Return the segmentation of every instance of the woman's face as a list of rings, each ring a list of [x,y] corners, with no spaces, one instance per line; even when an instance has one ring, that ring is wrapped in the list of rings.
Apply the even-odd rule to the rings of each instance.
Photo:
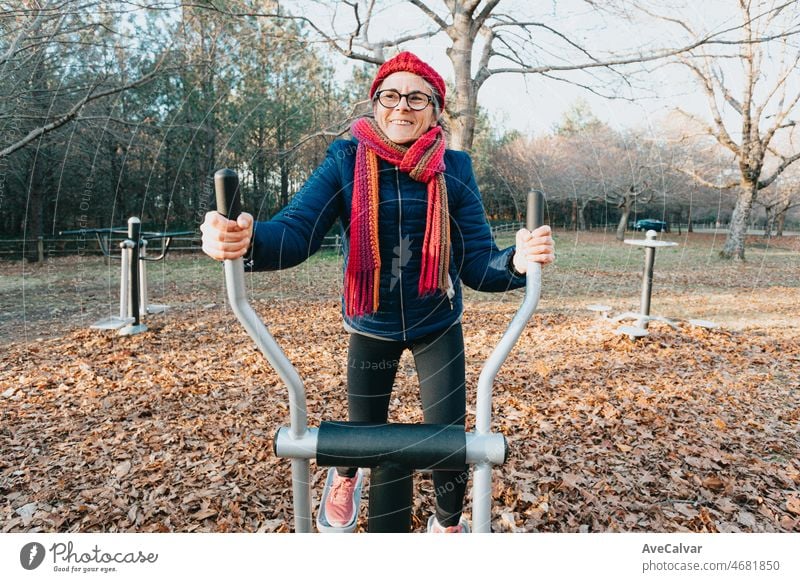
[[[401,98],[398,104],[392,108],[385,107],[376,100],[373,105],[374,116],[378,125],[390,140],[398,144],[408,145],[412,143],[436,124],[434,107],[432,101],[427,107],[420,111],[416,111],[410,108],[406,98]],[[432,92],[429,85],[419,76],[412,73],[401,71],[392,74],[386,77],[380,86],[379,91],[392,89],[401,94],[408,94],[414,92],[421,92],[432,97]]]

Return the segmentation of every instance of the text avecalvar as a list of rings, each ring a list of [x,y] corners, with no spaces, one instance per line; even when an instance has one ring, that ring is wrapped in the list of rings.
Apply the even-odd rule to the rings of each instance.
[[[656,553],[660,554],[664,553],[671,554],[685,554],[687,553],[696,554],[700,553],[702,546],[698,545],[686,545],[681,543],[679,544],[674,544],[654,545],[644,544],[642,551],[642,553]]]

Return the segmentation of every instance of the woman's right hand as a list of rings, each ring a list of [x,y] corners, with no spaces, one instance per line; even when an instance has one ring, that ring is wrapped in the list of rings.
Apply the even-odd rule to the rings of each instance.
[[[216,211],[211,211],[206,213],[204,221],[200,228],[202,235],[202,250],[210,257],[217,260],[235,259],[243,256],[248,250],[252,236],[254,219],[250,213],[242,212],[235,221],[229,220]]]

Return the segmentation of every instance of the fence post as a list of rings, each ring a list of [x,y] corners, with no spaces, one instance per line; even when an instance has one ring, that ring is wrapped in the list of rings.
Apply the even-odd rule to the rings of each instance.
[[[37,238],[37,247],[38,261],[41,265],[44,261],[44,251],[43,236],[39,235]]]

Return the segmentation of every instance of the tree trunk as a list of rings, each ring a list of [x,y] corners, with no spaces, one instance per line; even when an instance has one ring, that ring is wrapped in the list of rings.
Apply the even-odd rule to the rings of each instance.
[[[585,211],[588,206],[589,202],[588,201],[581,204],[579,208],[578,215],[578,229],[581,231],[587,231],[587,225],[585,215]]]
[[[720,254],[721,258],[740,260],[745,260],[745,240],[752,207],[758,191],[756,182],[743,181],[740,187],[740,192],[731,218],[729,230],[724,246]]]
[[[775,237],[782,237],[784,228],[786,215],[788,210],[788,206],[787,206],[778,213],[776,219],[776,232]]]
[[[771,236],[777,210],[775,206],[765,206],[765,215],[766,215],[764,232],[763,237],[769,239]]]
[[[571,210],[570,225],[573,229],[577,229],[578,219],[578,203],[577,199],[572,201]]]
[[[280,186],[280,208],[283,208],[289,204],[289,166],[287,158],[287,155],[282,155],[279,160]]]
[[[625,196],[620,207],[622,214],[616,230],[616,239],[620,241],[624,241],[625,234],[631,210],[633,199],[633,197]]]
[[[630,212],[624,209],[617,227],[615,236],[618,241],[624,241],[625,233],[627,228],[627,224]]]
[[[33,161],[34,166],[31,175],[29,186],[29,191],[25,233],[26,243],[26,258],[31,262],[37,262],[39,258],[37,242],[38,237],[43,235],[43,224],[44,202],[43,190],[44,190],[42,165],[44,157],[40,156],[44,151],[40,151],[34,154]]]
[[[472,79],[472,56],[474,40],[471,30],[472,21],[469,15],[455,12],[453,22],[448,33],[453,41],[453,45],[446,51],[453,65],[456,84],[455,94],[449,96],[450,108],[450,134],[447,147],[457,150],[469,151],[472,147],[474,137],[477,106],[477,91]]]
[[[206,106],[205,116],[203,122],[204,136],[203,167],[202,166],[203,176],[207,178],[213,176],[216,170],[216,110],[215,71],[213,67],[208,67],[204,80],[203,95]],[[203,198],[203,193],[202,189],[197,189],[197,198],[192,207],[190,216],[197,212],[197,209],[207,202]]]

